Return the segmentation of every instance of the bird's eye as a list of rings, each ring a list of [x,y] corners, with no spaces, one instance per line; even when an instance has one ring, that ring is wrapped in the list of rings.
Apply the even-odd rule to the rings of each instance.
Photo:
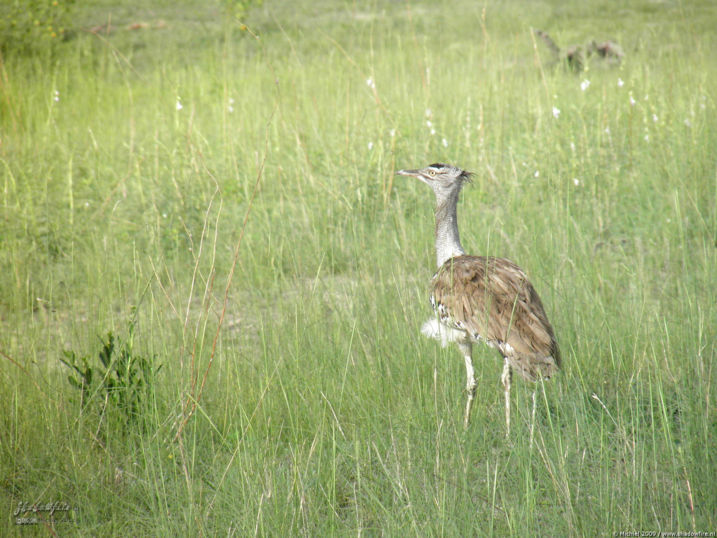
[[[436,175],[436,171],[434,170],[429,170],[428,173],[432,177]]]

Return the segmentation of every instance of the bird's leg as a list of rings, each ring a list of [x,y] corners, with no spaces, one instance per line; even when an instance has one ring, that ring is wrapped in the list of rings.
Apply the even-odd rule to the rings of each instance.
[[[472,363],[472,343],[461,343],[459,346],[464,356],[467,380],[466,382],[467,400],[464,415],[464,428],[468,428],[472,406],[472,403],[475,396],[476,388],[476,382],[474,376],[474,369]]]
[[[506,435],[510,435],[510,393],[512,377],[512,370],[507,358],[506,356],[504,359],[504,368],[501,376],[501,380],[504,386],[505,402],[506,409],[505,413],[506,419],[506,429],[507,427]]]

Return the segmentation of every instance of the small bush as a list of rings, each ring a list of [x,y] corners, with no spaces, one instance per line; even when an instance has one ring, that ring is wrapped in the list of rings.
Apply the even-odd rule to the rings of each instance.
[[[130,338],[125,342],[109,331],[105,339],[101,339],[102,346],[93,365],[90,357],[85,356],[79,357],[73,350],[65,350],[60,361],[75,372],[67,377],[69,384],[80,391],[80,409],[85,410],[95,402],[99,407],[100,415],[104,414],[109,410],[116,410],[126,424],[135,423],[142,418],[142,413],[148,409],[156,375],[162,367],[153,367],[154,359],[136,355],[132,349],[133,324],[130,324]]]
[[[74,6],[74,0],[33,0],[19,1],[0,3],[0,49],[4,54],[11,53],[27,53],[51,46],[67,37]]]
[[[263,0],[223,0],[223,5],[227,15],[234,18],[239,22],[243,23],[248,14],[249,10],[253,7],[260,6],[263,2]]]

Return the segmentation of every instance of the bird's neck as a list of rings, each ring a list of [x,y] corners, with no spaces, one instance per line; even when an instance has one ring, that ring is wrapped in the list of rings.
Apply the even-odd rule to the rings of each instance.
[[[449,259],[455,256],[465,254],[460,242],[457,218],[457,205],[459,190],[448,193],[445,197],[437,198],[437,202],[435,212],[435,235],[437,264],[439,268]]]

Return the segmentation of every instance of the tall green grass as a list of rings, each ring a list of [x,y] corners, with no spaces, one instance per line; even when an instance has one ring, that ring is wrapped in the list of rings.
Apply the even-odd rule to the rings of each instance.
[[[19,503],[65,501],[73,507],[72,522],[55,524],[59,535],[589,535],[626,531],[714,531],[717,526],[715,371],[717,312],[717,195],[714,27],[717,17],[712,3],[604,5],[516,2],[492,6],[468,2],[266,3],[251,13],[248,32],[228,25],[210,8],[194,5],[117,8],[103,2],[84,7],[77,25],[114,24],[110,34],[81,32],[52,55],[3,58],[0,93],[0,290],[0,478],[5,534],[49,533],[47,526],[19,527],[11,515]],[[432,195],[420,183],[394,177],[395,169],[448,161],[478,173],[458,206],[463,242],[470,252],[510,257],[529,272],[555,326],[565,363],[560,375],[538,386],[537,415],[530,417],[532,386],[516,382],[513,396],[516,425],[506,440],[497,355],[477,348],[478,395],[470,429],[462,429],[464,371],[458,352],[422,338],[417,329],[430,313],[425,288],[434,269]],[[83,408],[60,360],[66,349],[95,360],[108,330],[132,344],[133,352],[162,364],[141,427],[127,423],[116,408]],[[565,45],[610,37],[627,51],[622,65],[610,68],[595,62],[579,76],[555,65],[530,33],[533,27],[544,29]],[[128,31],[128,23],[162,18],[167,26]]]

